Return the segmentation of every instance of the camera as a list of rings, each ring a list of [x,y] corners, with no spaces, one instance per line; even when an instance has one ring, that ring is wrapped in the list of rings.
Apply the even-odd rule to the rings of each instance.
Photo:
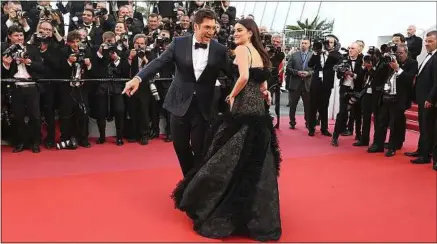
[[[375,46],[369,46],[369,48],[366,55],[364,55],[363,60],[364,62],[369,63],[371,62],[373,57],[376,53],[376,49]]]
[[[19,18],[27,18],[29,17],[28,12],[24,11],[16,11],[16,16],[17,20]]]
[[[160,97],[157,89],[153,81],[151,81],[149,85],[150,90],[152,94],[152,95],[156,101],[159,101],[160,99]]]
[[[108,14],[108,10],[105,8],[101,8],[99,9],[95,9],[94,11],[94,15],[98,17],[103,17],[103,16]]]
[[[68,140],[62,141],[58,143],[56,143],[56,147],[58,150],[65,149],[76,149],[78,145],[76,140],[75,138],[71,138],[71,140]]]
[[[48,7],[40,6],[41,5],[37,6],[37,9],[41,12],[39,13],[43,13],[43,16],[48,18],[51,17],[51,11]],[[40,15],[41,17],[41,14]]]
[[[109,55],[113,53],[117,52],[118,48],[118,45],[115,43],[103,43],[102,46],[102,52],[104,53],[102,53],[105,57],[105,55]]]
[[[40,46],[42,44],[48,44],[50,42],[51,38],[46,36],[44,36],[39,33],[35,33],[33,36],[33,42],[36,46]]]
[[[171,39],[167,37],[158,36],[156,40],[156,47],[160,53],[164,51],[165,50],[165,46],[166,46],[171,43]]]
[[[126,25],[132,25],[134,21],[133,18],[132,18],[128,16],[124,16],[124,20]]]
[[[381,45],[381,51],[383,54],[382,61],[385,63],[389,63],[397,59],[396,53],[397,51],[397,45],[393,43],[387,43],[389,44],[385,44]]]
[[[312,48],[313,52],[318,53],[322,52],[323,48],[323,40],[319,39],[315,39],[313,43]]]
[[[29,58],[29,56],[24,50],[22,46],[18,44],[14,44],[12,45],[4,51],[2,55],[9,56],[13,58],[14,59],[18,59],[20,58],[25,59]]]
[[[349,60],[345,58],[341,60],[339,64],[335,65],[334,64],[333,70],[337,72],[338,73],[344,73],[351,70],[351,67],[348,61]]]
[[[146,50],[142,48],[137,48],[139,49],[135,49],[137,57],[141,59],[143,59],[146,54]]]
[[[265,47],[270,46],[272,45],[271,38],[272,40],[272,35],[268,33],[261,33],[261,36],[260,34],[262,45]]]

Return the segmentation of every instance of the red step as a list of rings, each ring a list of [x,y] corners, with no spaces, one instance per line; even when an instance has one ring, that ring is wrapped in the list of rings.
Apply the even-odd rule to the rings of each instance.
[[[407,119],[407,120],[418,121],[418,112],[409,110],[408,109],[405,113],[405,115]]]
[[[412,104],[411,108],[407,111],[411,111],[418,112],[418,105],[416,104]]]
[[[407,129],[412,131],[419,132],[419,125],[418,121],[408,120],[407,119],[406,127]]]

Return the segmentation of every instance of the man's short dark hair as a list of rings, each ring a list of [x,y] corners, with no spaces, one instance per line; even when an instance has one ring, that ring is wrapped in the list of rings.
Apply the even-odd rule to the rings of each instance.
[[[81,40],[81,35],[79,31],[77,30],[73,30],[75,31],[70,31],[67,35],[67,42],[72,42],[77,40]]]
[[[155,13],[152,13],[148,15],[148,19],[151,18],[158,18],[159,15]]]
[[[401,42],[403,43],[407,40],[405,40],[405,36],[403,34],[399,33],[394,33],[392,37],[399,37]]]
[[[14,33],[24,33],[24,29],[21,26],[17,25],[13,25],[9,27],[7,33],[8,35],[12,35]]]
[[[427,37],[431,36],[435,36],[437,39],[437,30],[433,30],[429,32],[426,34]]]
[[[217,19],[216,18],[215,12],[209,9],[203,8],[199,10],[198,10],[194,16],[194,23],[198,24],[199,25],[203,22],[205,18],[213,20]]]
[[[83,13],[84,12],[86,11],[91,13],[93,18],[95,15],[94,11],[91,9],[84,9]]]
[[[304,37],[300,40],[303,41],[307,41],[311,42],[309,38],[308,37]]]

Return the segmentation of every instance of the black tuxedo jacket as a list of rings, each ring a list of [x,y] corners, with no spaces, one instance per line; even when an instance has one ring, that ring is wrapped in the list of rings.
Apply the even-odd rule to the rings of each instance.
[[[205,119],[209,120],[210,116],[211,105],[214,95],[214,89],[216,81],[222,70],[230,77],[229,66],[229,60],[226,47],[215,41],[210,42],[209,51],[207,64],[203,72],[197,81],[194,74],[192,52],[193,40],[193,36],[176,37],[163,54],[151,62],[141,71],[137,75],[143,82],[147,82],[161,69],[166,66],[174,63],[176,67],[174,80],[169,88],[163,107],[176,116],[184,116],[190,106],[194,92],[199,102],[199,108]]]
[[[39,49],[32,45],[24,45],[27,53],[32,62],[28,65],[26,65],[26,69],[30,76],[34,79],[38,79],[43,78],[44,72],[45,70],[43,62],[40,53]],[[5,69],[2,63],[1,68],[1,77],[4,78],[13,78],[14,75],[18,72],[18,68],[17,64],[14,60],[10,66],[9,70]],[[11,44],[3,43],[2,43],[1,52],[2,54],[10,45]]]
[[[363,68],[362,69],[363,61],[363,60],[358,57],[357,58],[355,61],[355,65],[351,71],[355,74],[357,75],[355,79],[353,79],[354,87],[354,91],[359,92],[364,88],[364,78],[365,72]],[[337,72],[337,76],[340,80],[340,86],[343,84],[344,80],[344,73],[340,72]],[[352,67],[352,60],[348,58],[348,62],[351,67]]]
[[[435,53],[428,61],[423,68],[421,72],[417,75],[415,85],[415,91],[416,101],[419,106],[423,106],[426,100],[436,105],[437,99],[437,56]]]
[[[404,71],[397,77],[396,82],[397,102],[399,110],[405,110],[411,107],[412,93],[413,81],[418,69],[418,65],[417,61],[409,57],[404,64],[400,64],[400,68]]]
[[[333,67],[338,63],[341,58],[341,54],[337,51],[331,51],[328,56],[322,69],[322,67],[320,62],[321,58],[320,54],[313,54],[308,62],[308,67],[312,68],[314,71],[311,82],[311,87],[323,85],[324,88],[332,89],[334,84],[335,74]],[[319,71],[323,71],[323,82],[319,77]]]

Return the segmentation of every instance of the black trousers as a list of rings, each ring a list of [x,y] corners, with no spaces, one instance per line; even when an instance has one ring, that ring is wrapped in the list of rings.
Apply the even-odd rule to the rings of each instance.
[[[45,139],[47,141],[55,142],[55,96],[57,93],[57,84],[44,84],[44,90],[41,94],[41,102],[42,110],[45,120],[45,122],[47,126],[47,135]]]
[[[67,83],[59,85],[60,102],[59,113],[60,121],[61,141],[69,140],[71,137],[75,137],[79,140],[87,140],[89,133],[89,111],[90,111],[88,99],[88,92],[87,87],[82,86],[78,87],[72,87]]]
[[[290,106],[289,113],[290,125],[296,125],[296,120],[295,116],[296,112],[296,109],[300,98],[302,98],[304,109],[304,116],[306,124],[307,126],[309,121],[308,117],[310,113],[310,93],[305,90],[305,86],[304,81],[300,81],[302,82],[296,90],[290,90]]]
[[[124,112],[125,107],[124,103],[124,99],[122,94],[109,94],[111,95],[103,94],[97,94],[97,101],[96,99],[97,105],[97,123],[99,131],[100,138],[105,138],[106,136],[105,132],[106,126],[106,120],[109,112],[114,115],[115,119],[116,135],[117,138],[123,138]]]
[[[358,102],[352,106],[350,111],[348,120],[347,125],[347,129],[353,132],[355,126],[355,135],[359,138],[361,137],[362,131],[362,111],[361,104],[362,103]]]
[[[424,104],[419,104],[418,109],[419,107],[419,129],[420,131],[419,144],[418,148],[421,156],[425,158],[429,158],[432,153],[435,147],[434,142],[437,141],[434,136],[435,130],[435,125],[437,117],[437,109],[434,107],[428,109],[424,108]],[[435,155],[432,156],[435,157]]]
[[[126,97],[126,108],[128,113],[132,120],[133,133],[134,139],[138,139],[143,136],[147,136],[150,132],[149,127],[150,118],[149,113],[149,107],[151,100],[151,94],[149,90],[144,89],[140,88],[132,97]]]
[[[339,136],[346,128],[347,122],[349,114],[348,113],[348,107],[349,101],[351,97],[350,94],[351,90],[350,87],[344,86],[342,85],[339,92],[340,96],[339,103],[340,101],[339,107],[339,111],[336,117],[335,126],[333,136],[337,140]]]
[[[387,133],[387,129],[390,128],[390,132],[388,149],[396,150],[396,148],[401,147],[403,143],[403,137],[402,128],[406,127],[401,123],[405,123],[405,110],[399,108],[397,102],[388,102],[383,99],[382,104],[378,116],[379,123],[375,135],[374,139],[374,143],[377,147],[382,148],[384,147],[385,140]]]
[[[209,123],[201,113],[196,96],[193,96],[190,106],[186,114],[180,117],[173,114],[171,116],[171,129],[173,137],[173,145],[179,161],[183,174],[186,175],[194,167],[202,162],[203,158],[203,150],[206,131],[208,128]]]
[[[370,141],[370,136],[371,122],[373,111],[373,104],[372,102],[373,94],[371,94],[365,93],[362,98],[361,100],[362,118],[363,123],[362,124],[362,132],[361,139],[360,141],[364,143],[369,143]],[[376,117],[374,117],[374,120],[376,120]]]
[[[328,115],[329,101],[331,94],[331,88],[326,87],[322,84],[316,85],[311,86],[310,93],[310,113],[308,117],[309,121],[309,130],[314,131],[317,124],[317,113],[319,114],[319,118],[321,123],[321,130],[328,130]]]
[[[166,90],[160,92],[160,99],[159,101],[155,100],[152,96],[150,103],[150,110],[152,119],[151,120],[152,131],[154,131],[158,133],[160,132],[160,126],[159,128],[161,115],[162,115],[165,120],[166,124],[165,129],[166,136],[171,134],[170,121],[170,114],[167,110],[163,108],[163,106],[168,89],[164,89]]]
[[[13,123],[15,123],[16,133],[16,140],[14,144],[18,145],[22,144],[26,144],[29,142],[34,145],[39,145],[40,143],[41,122],[40,105],[40,95],[38,86],[34,84],[35,85],[21,86],[17,85],[12,91],[12,99],[11,110],[14,117]],[[27,127],[26,125],[25,118],[26,114],[29,119]]]

